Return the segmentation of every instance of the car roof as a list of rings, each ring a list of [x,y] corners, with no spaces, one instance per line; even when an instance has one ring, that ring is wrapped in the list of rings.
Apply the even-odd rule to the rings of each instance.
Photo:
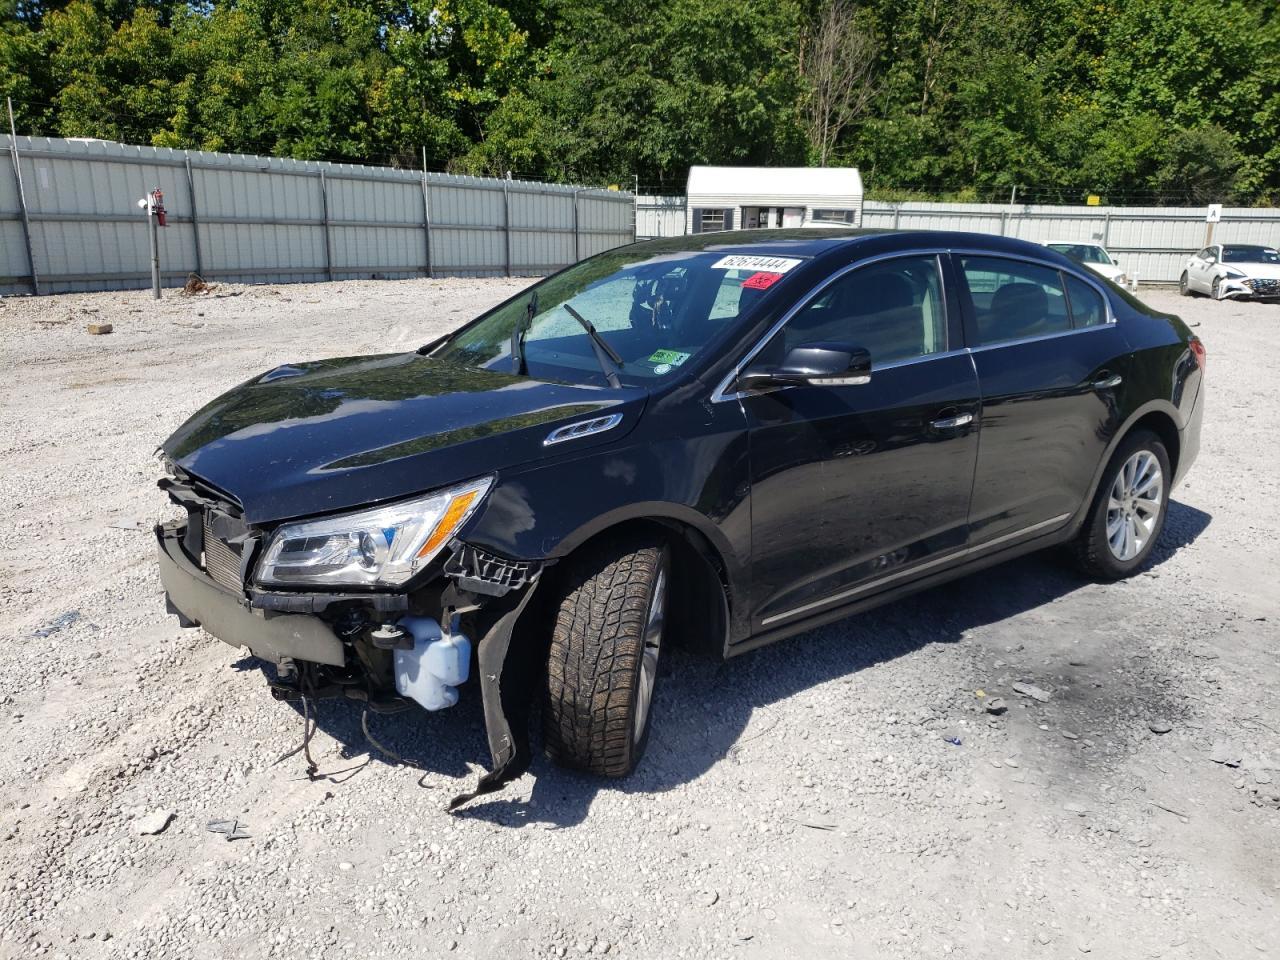
[[[855,228],[794,228],[790,229],[735,230],[690,235],[637,242],[634,247],[655,254],[712,251],[728,254],[782,256],[813,258],[854,246],[874,246],[877,252],[925,248],[966,248],[1034,256],[1045,260],[1062,256],[1040,244],[999,235],[954,231],[900,230]]]

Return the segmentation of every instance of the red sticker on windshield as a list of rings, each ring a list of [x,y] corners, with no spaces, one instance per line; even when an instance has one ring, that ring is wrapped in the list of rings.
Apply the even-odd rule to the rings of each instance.
[[[749,277],[741,284],[742,288],[749,289],[765,289],[784,277],[784,274],[771,272],[757,272]]]

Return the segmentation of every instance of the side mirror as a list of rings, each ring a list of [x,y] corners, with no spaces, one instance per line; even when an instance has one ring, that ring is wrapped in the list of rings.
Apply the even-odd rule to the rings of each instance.
[[[737,386],[739,390],[758,392],[796,385],[827,386],[859,385],[869,383],[871,378],[871,355],[866,349],[838,343],[821,342],[800,345],[790,351],[781,364],[774,366],[752,366],[739,376]]]

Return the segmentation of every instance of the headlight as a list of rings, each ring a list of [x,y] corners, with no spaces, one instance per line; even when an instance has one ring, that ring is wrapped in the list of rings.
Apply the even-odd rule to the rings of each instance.
[[[259,565],[256,581],[262,585],[396,586],[404,583],[424,567],[474,512],[493,483],[490,476],[412,500],[329,518],[285,525],[276,531]]]
[[[1225,277],[1232,279],[1244,279],[1248,274],[1233,268],[1227,268],[1224,273]]]

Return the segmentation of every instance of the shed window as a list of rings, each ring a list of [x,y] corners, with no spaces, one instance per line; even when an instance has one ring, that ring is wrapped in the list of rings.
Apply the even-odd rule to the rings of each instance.
[[[811,222],[824,223],[854,224],[854,211],[847,209],[813,209]]]
[[[721,231],[730,228],[731,221],[730,216],[732,211],[722,208],[695,208],[693,212],[693,233]]]

